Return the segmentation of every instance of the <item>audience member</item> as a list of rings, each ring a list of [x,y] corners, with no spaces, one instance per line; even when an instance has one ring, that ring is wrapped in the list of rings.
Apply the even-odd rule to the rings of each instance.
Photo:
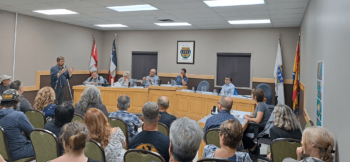
[[[271,114],[268,109],[268,107],[266,103],[264,101],[264,91],[261,89],[252,89],[251,96],[257,106],[255,110],[254,114],[250,115],[245,115],[244,118],[248,120],[250,122],[258,123],[259,124],[266,125],[267,121],[268,121]],[[257,146],[254,142],[254,141],[245,135],[248,133],[254,133],[254,126],[250,125],[249,125],[245,131],[244,133],[243,140],[243,144],[245,148],[245,149],[249,149],[250,152],[254,152],[255,151]],[[263,131],[264,127],[260,127],[259,132]]]
[[[42,111],[45,115],[47,123],[48,122],[52,120],[53,120],[55,114],[55,110],[57,106],[58,105],[54,104],[55,98],[55,94],[54,90],[50,87],[47,86],[40,89],[34,101],[34,109],[37,110]]]
[[[20,102],[19,102],[17,107],[16,110],[18,111],[22,111],[24,114],[27,110],[31,110],[32,108],[32,106],[26,98],[24,98],[22,94],[23,94],[23,86],[19,80],[17,80],[13,81],[10,85],[10,89],[14,89],[17,90],[20,96]]]
[[[1,76],[0,77],[0,95],[5,91],[9,89],[10,89],[11,78],[12,77],[7,75],[3,75]]]
[[[74,107],[70,104],[69,104],[64,103],[60,105],[55,109],[55,113],[54,120],[51,121],[46,123],[44,127],[44,129],[48,130],[55,134],[57,138],[59,138],[61,134],[62,130],[62,127],[66,124],[71,122],[74,116]],[[61,156],[64,152],[63,144],[61,143],[60,143],[60,146]]]
[[[201,143],[203,134],[202,129],[198,123],[197,122],[186,117],[182,118],[180,118],[174,121],[171,128],[170,129],[170,144],[169,148],[170,162],[191,162],[196,156],[198,150]]]
[[[158,98],[159,114],[160,112],[161,118],[159,121],[159,122],[165,124],[169,129],[171,124],[175,119],[176,121],[176,117],[172,115],[171,115],[166,112],[169,107],[169,101],[168,97],[164,96],[162,96]]]
[[[317,126],[313,126],[305,129],[303,133],[302,140],[301,142],[302,146],[297,148],[296,152],[298,156],[298,161],[307,162],[333,162],[334,160],[333,154],[336,152],[333,150],[334,146],[334,139],[331,133],[326,129],[322,127]],[[290,158],[286,158],[283,162],[296,162],[296,160]],[[303,155],[307,155],[310,156],[302,160]]]
[[[126,140],[124,135],[121,129],[117,127],[111,128],[107,118],[99,109],[93,108],[91,108],[87,110],[87,111],[84,118],[84,122],[87,126],[90,132],[90,138],[100,143],[105,152],[105,157],[107,162],[123,162],[123,159],[125,151],[123,148],[124,148],[126,144],[125,142]]]
[[[169,161],[169,143],[170,145],[169,137],[162,133],[158,131],[158,122],[160,118],[159,112],[159,108],[157,104],[153,102],[149,102],[145,103],[142,109],[142,115],[141,119],[142,119],[144,123],[143,127],[143,131],[136,135],[128,145],[128,149],[131,149],[138,148],[139,145],[143,144],[144,148],[150,148],[155,147],[155,151],[161,155],[167,162]],[[187,153],[187,150],[182,150]]]
[[[75,108],[75,113],[85,116],[86,111],[90,108],[96,108],[102,111],[105,115],[107,118],[109,115],[109,114],[105,105],[103,104],[100,90],[96,87],[87,87],[83,92],[79,101],[76,103]]]
[[[0,153],[0,162],[7,162],[5,160],[1,155]]]
[[[234,162],[250,162],[252,161],[248,153],[242,152],[238,152],[237,150],[241,142],[243,134],[243,131],[242,126],[239,121],[235,120],[236,119],[231,119],[226,121],[221,124],[219,136],[220,140],[220,148],[214,145],[206,145],[204,148],[203,154],[203,158],[207,158],[211,157],[222,158],[230,160]]]
[[[34,157],[35,155],[30,138],[30,133],[34,128],[31,124],[28,119],[23,112],[16,111],[17,106],[20,101],[18,92],[14,89],[10,89],[2,92],[2,100],[0,104],[1,109],[0,110],[0,126],[4,129],[7,140],[9,152],[12,160],[14,161],[23,158]]]
[[[62,141],[64,146],[65,154],[51,161],[54,162],[100,162],[89,158],[84,155],[84,149],[86,144],[89,140],[90,138],[89,131],[85,124],[84,124],[80,122],[72,122],[64,125],[62,130],[62,134],[60,137],[60,141]]]
[[[235,117],[234,116],[230,114],[231,108],[232,110],[233,101],[231,97],[222,96],[218,103],[218,111],[219,113],[207,119],[204,129],[204,135],[209,129],[218,128],[219,128],[222,123],[227,120],[231,119],[235,119]]]
[[[112,112],[109,116],[110,117],[114,117],[122,119],[127,125],[128,127],[128,135],[129,143],[132,139],[132,138],[138,134],[137,129],[137,128],[141,126],[141,123],[139,119],[136,115],[127,112],[127,111],[130,106],[130,98],[126,95],[122,95],[116,100],[118,101],[117,104],[118,109],[116,112]]]

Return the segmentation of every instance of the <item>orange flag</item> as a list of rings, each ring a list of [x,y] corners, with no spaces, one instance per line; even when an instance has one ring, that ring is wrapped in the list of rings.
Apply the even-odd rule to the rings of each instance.
[[[298,40],[296,53],[295,58],[294,66],[293,71],[293,94],[292,98],[293,104],[293,110],[296,111],[298,109],[299,105],[298,101],[299,95],[299,82],[300,66],[300,53],[299,40]]]

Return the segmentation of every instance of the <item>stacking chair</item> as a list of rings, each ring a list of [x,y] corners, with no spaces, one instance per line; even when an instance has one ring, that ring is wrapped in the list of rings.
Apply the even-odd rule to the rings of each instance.
[[[10,152],[9,152],[7,140],[6,135],[4,130],[0,125],[0,153],[7,162],[28,162],[36,159],[34,158],[36,157],[30,157],[21,159],[14,161],[11,159]]]
[[[25,112],[26,117],[28,118],[30,122],[33,126],[34,128],[38,128],[43,129],[46,122],[46,120],[45,116],[41,111],[35,110],[29,110]]]
[[[158,122],[158,131],[163,133],[167,136],[169,136],[169,129],[165,124]]]
[[[60,156],[60,152],[58,139],[56,136],[56,135],[49,131],[44,129],[35,129],[30,133],[30,137],[35,153],[35,157],[37,162],[46,162],[50,160],[52,160]]]
[[[260,154],[261,143],[270,144],[271,140],[270,139],[267,135],[263,136],[259,136],[259,129],[261,128],[265,128],[265,124],[261,124],[253,122],[249,122],[249,126],[250,125],[254,127],[254,139],[255,139],[257,143],[257,148],[256,146],[257,152],[256,150],[255,154],[252,154],[251,157],[254,162],[256,162],[259,160],[257,159],[262,159],[266,161],[271,161],[267,158],[267,154]]]
[[[203,158],[197,161],[198,162],[233,162],[229,160],[228,159],[216,158],[215,158]]]
[[[150,151],[142,149],[131,149],[127,151],[126,151],[124,155],[124,162],[166,162],[162,156],[161,156],[157,153]]]
[[[90,141],[86,143],[84,155],[85,153],[85,156],[91,158],[91,159],[103,162],[107,161],[105,159],[105,155],[104,150],[99,143],[93,140],[90,140]]]
[[[126,139],[126,144],[125,148],[127,148],[129,142],[128,135],[128,127],[127,125],[122,119],[114,117],[110,117],[109,116],[108,121],[111,127],[119,127],[122,131],[123,132]]]
[[[295,159],[297,159],[296,149],[301,146],[300,140],[293,139],[289,138],[278,138],[273,141],[270,146],[271,153],[271,157],[274,162],[280,162],[284,159],[288,157]]]
[[[304,128],[304,130],[309,127],[314,126],[314,124],[310,119],[306,124]]]
[[[217,146],[218,148],[222,147],[220,146],[220,142],[219,133],[220,129],[216,128],[212,129],[208,129],[210,130],[206,131],[205,135],[204,140],[206,144],[207,145],[211,144]]]
[[[74,116],[71,122],[74,122],[75,121],[83,123],[83,121],[84,117],[82,115],[75,113],[74,112]]]

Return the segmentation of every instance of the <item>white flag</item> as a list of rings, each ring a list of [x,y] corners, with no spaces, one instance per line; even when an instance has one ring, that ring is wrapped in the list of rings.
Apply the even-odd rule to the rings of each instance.
[[[284,83],[282,69],[282,57],[281,50],[280,41],[278,41],[278,46],[276,59],[274,71],[275,85],[275,90],[278,102],[278,104],[285,104],[284,89]]]

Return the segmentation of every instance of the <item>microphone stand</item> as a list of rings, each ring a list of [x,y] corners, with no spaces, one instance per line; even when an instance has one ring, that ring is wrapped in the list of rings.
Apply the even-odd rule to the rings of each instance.
[[[54,104],[58,104],[57,95],[58,95],[58,91],[57,87],[58,85],[58,81],[59,81],[62,74],[60,76],[59,74],[59,78],[58,76],[56,83],[54,91],[55,90],[56,103]],[[61,73],[61,70],[58,72]],[[60,83],[61,83],[61,82],[60,81]]]

